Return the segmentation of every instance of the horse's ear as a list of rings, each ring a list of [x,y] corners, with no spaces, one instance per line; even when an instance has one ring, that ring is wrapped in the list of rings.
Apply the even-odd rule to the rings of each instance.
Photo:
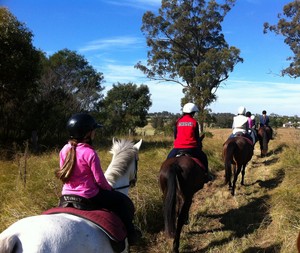
[[[139,150],[141,146],[142,142],[142,139],[140,139],[140,141],[136,143],[133,147],[137,150]]]
[[[113,145],[115,141],[115,137],[113,137],[112,141]]]

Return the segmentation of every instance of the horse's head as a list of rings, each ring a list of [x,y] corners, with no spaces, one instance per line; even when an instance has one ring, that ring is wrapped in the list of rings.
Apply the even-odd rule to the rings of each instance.
[[[130,174],[129,180],[130,178],[130,186],[135,186],[137,180],[138,164],[139,159],[138,152],[140,148],[142,143],[142,138],[140,141],[135,144],[134,145],[133,147],[136,151],[135,158],[132,162],[131,166],[129,166],[129,170]],[[130,168],[134,168],[132,169],[130,169]]]
[[[118,140],[113,139],[113,144],[112,148],[110,152],[113,156],[112,160],[108,168],[105,173],[106,178],[113,188],[120,191],[124,193],[128,193],[128,188],[136,183],[137,179],[138,163],[139,158],[138,156],[138,152],[142,143],[142,139],[135,144],[131,141],[122,139]]]

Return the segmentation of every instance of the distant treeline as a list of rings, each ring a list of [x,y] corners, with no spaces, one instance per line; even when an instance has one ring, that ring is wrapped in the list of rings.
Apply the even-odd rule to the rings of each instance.
[[[177,119],[179,118],[181,114],[176,114],[165,111],[162,112],[148,113],[149,118],[149,122],[151,122],[152,127],[158,130],[167,130],[172,129]],[[232,127],[233,118],[235,115],[231,113],[211,113],[206,119],[204,123],[205,127],[228,128]],[[275,128],[281,127],[285,124],[289,122],[295,127],[298,127],[300,124],[300,119],[297,115],[293,116],[282,116],[272,113],[269,115],[270,119],[270,125]],[[255,115],[257,125],[259,122],[259,114]]]

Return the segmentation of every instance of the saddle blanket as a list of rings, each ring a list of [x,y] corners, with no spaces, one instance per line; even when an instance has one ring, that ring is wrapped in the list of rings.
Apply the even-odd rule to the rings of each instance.
[[[201,161],[197,158],[191,157],[200,167],[201,169],[205,170],[205,167]]]
[[[123,223],[119,217],[114,213],[110,211],[106,210],[81,210],[71,207],[55,207],[43,212],[42,214],[48,215],[60,213],[65,213],[74,215],[88,220],[92,222],[96,225],[112,240],[117,242],[121,242],[125,240],[127,233],[126,229]]]
[[[253,140],[252,142],[249,138],[242,136],[243,138],[247,140],[248,143],[252,146],[253,146]]]

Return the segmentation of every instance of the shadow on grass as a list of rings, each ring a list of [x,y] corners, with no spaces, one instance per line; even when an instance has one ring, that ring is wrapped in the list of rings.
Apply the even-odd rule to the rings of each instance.
[[[275,157],[276,158],[269,159],[264,161],[264,165],[267,166],[274,164],[278,162],[279,158]]]
[[[163,206],[163,205],[162,201],[160,201],[152,200],[150,205],[144,207],[144,211],[136,213],[136,218],[141,225],[143,231],[153,234],[153,233],[157,233],[161,231],[163,231],[164,227],[163,210],[162,212]]]
[[[270,151],[268,154],[277,154],[282,153],[284,148],[289,146],[285,144],[281,144],[275,149]]]
[[[280,184],[281,184],[285,176],[285,171],[283,169],[279,169],[281,170],[278,170],[275,177],[271,179],[265,181],[259,180],[258,180],[254,183],[258,183],[260,187],[262,187],[270,190],[275,188]]]
[[[246,236],[256,231],[262,224],[267,225],[271,222],[271,218],[269,214],[269,207],[267,203],[269,196],[262,196],[264,197],[257,198],[248,204],[237,209],[231,210],[223,214],[211,215],[203,215],[213,219],[218,219],[223,225],[221,228],[194,232],[189,232],[192,234],[201,234],[212,233],[226,231],[231,231],[232,233],[229,237],[219,240],[212,241],[208,246],[196,252],[201,253],[207,252],[210,247],[221,246],[230,242],[233,238]],[[201,214],[196,218],[201,219]]]
[[[269,150],[266,155],[265,155],[262,157],[260,156],[262,155],[259,155],[257,156],[261,158],[266,158],[274,154],[277,155],[281,153],[282,153],[284,148],[288,146],[285,144],[281,144],[273,150]]]
[[[280,253],[281,247],[281,245],[279,244],[275,244],[273,245],[272,245],[266,248],[256,247],[251,247],[241,253]]]

